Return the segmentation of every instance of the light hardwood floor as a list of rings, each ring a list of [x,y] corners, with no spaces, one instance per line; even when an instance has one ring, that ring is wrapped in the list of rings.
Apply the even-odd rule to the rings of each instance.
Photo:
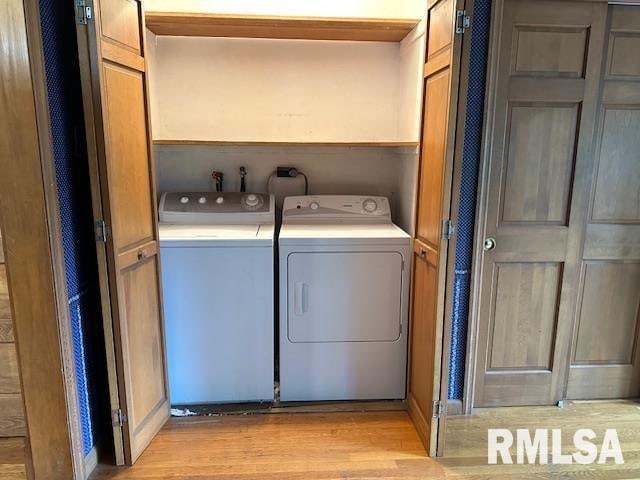
[[[10,437],[8,438],[0,438],[0,479],[5,480],[22,480],[26,479],[25,464],[25,439],[22,437]]]
[[[632,402],[573,403],[564,409],[545,407],[482,410],[470,417],[450,417],[447,430],[447,459],[428,459],[406,412],[330,413],[313,413],[230,416],[202,418],[172,419],[151,444],[133,468],[99,467],[91,480],[115,479],[119,480],[200,479],[228,480],[371,479],[510,479],[640,479],[640,405]],[[507,428],[565,428],[574,431],[577,427],[592,428],[597,432],[604,428],[618,428],[626,463],[619,466],[610,463],[606,466],[587,468],[577,465],[559,466],[539,465],[529,466],[507,465],[489,466],[486,462],[486,431],[489,426]]]
[[[455,478],[474,479],[576,479],[640,479],[640,402],[614,401],[568,402],[565,408],[540,406],[535,407],[484,408],[475,410],[473,415],[448,417],[446,429],[445,458],[440,460],[442,465],[449,467],[449,472],[455,473]],[[516,429],[562,429],[562,453],[570,453],[574,451],[572,438],[576,430],[583,428],[592,429],[598,435],[594,443],[600,447],[606,429],[616,429],[622,448],[625,464],[616,466],[611,460],[605,465],[584,466],[576,464],[570,465],[503,465],[493,466],[487,465],[487,428],[505,428],[514,433]]]

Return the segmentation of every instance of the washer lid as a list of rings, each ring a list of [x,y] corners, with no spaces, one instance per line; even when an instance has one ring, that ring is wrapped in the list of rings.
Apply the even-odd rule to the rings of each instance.
[[[272,244],[274,232],[273,225],[189,225],[159,224],[159,231],[160,245],[177,247],[194,246],[214,246],[252,244],[250,245]]]
[[[357,224],[353,225],[339,224],[283,224],[279,236],[279,244],[284,245],[381,245],[408,245],[410,241],[410,236],[394,224],[383,224],[375,225]]]

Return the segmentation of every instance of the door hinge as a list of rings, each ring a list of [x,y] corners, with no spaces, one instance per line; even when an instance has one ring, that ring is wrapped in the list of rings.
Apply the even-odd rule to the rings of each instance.
[[[87,0],[76,0],[77,20],[78,24],[87,24],[88,20],[92,19],[92,7],[89,5]]]
[[[452,238],[456,231],[455,223],[449,219],[445,219],[447,220],[443,220],[442,231],[442,238],[446,240],[448,240]]]
[[[95,235],[96,241],[100,241],[106,244],[109,232],[107,224],[104,220],[99,220],[95,222]]]
[[[445,404],[441,401],[437,400],[433,402],[433,406],[432,415],[434,419],[440,419],[445,413]]]
[[[459,10],[456,12],[455,33],[458,34],[463,34],[470,26],[470,18],[467,14],[466,10]]]
[[[118,409],[114,409],[112,412],[112,426],[115,427],[123,427],[125,422],[126,422],[126,417],[125,415],[119,407]]]

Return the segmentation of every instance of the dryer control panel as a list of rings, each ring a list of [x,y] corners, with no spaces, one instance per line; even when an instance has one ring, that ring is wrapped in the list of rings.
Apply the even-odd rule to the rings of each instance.
[[[327,221],[338,223],[350,223],[354,222],[373,223],[391,223],[391,212],[387,197],[373,196],[338,195],[311,195],[309,196],[297,196],[285,198],[283,208],[283,222],[291,222],[302,221],[306,222]]]

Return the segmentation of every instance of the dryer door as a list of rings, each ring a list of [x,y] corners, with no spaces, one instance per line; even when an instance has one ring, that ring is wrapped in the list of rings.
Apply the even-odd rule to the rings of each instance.
[[[291,253],[288,258],[288,340],[295,343],[324,342],[355,342],[396,341],[400,337],[401,327],[402,256],[399,252],[316,252],[312,253]]]

